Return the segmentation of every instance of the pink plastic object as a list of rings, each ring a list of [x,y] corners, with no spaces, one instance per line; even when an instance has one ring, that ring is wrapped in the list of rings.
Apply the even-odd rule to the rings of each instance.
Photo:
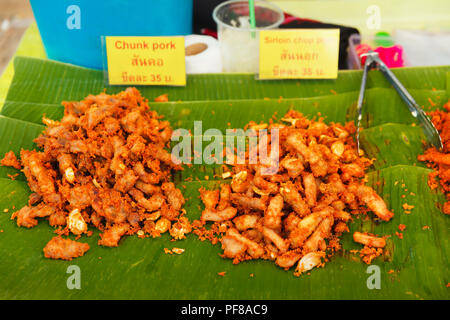
[[[391,47],[378,47],[373,51],[378,52],[380,58],[389,68],[398,67],[402,67],[404,66],[403,55],[403,49],[400,45],[395,45]]]
[[[365,53],[369,50],[373,50],[379,53],[379,56],[384,63],[389,67],[397,67],[408,66],[408,60],[402,47],[398,45],[396,45],[389,47],[382,47],[376,48],[379,47],[373,43],[377,41],[377,37],[367,37],[364,43],[361,43],[361,36],[358,34],[352,34],[349,39],[349,44],[347,62],[349,69],[362,69],[365,62],[365,58],[360,59],[360,55]]]
[[[398,67],[404,67],[403,58],[403,51],[402,47],[398,45],[395,45],[391,47],[379,47],[373,50],[378,53],[380,58],[389,68]],[[361,57],[361,55],[368,52],[373,49],[369,45],[365,44],[360,44],[356,46],[356,52],[360,58],[362,66],[365,62],[365,57]]]

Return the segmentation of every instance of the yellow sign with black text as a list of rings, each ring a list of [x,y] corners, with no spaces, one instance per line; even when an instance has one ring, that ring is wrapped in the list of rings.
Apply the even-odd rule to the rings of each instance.
[[[338,70],[339,46],[339,29],[290,29],[288,30],[264,30],[260,32],[259,79],[333,79],[337,78]]]
[[[109,84],[112,85],[159,85],[182,86],[186,85],[185,54],[184,37],[143,37],[107,36],[105,39]]]

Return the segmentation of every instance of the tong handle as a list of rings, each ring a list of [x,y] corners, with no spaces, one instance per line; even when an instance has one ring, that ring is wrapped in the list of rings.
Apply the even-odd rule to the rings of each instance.
[[[360,132],[362,117],[362,111],[364,99],[367,80],[368,72],[370,70],[371,66],[374,62],[369,59],[366,59],[364,66],[361,84],[358,100],[357,105],[358,118],[357,119],[357,130],[356,135],[358,154],[360,150]]]
[[[389,69],[381,59],[377,60],[379,70],[383,73],[386,78],[391,84],[401,97],[406,103],[410,111],[415,118],[417,118],[419,112],[423,111],[418,105],[414,99],[411,95],[401,83],[391,70]]]
[[[419,124],[420,123],[429,142],[438,150],[442,148],[442,142],[439,133],[434,126],[421,107],[417,103],[411,95],[401,83],[391,70],[387,67],[383,61],[377,57],[375,57],[379,69],[383,74],[386,78],[392,85],[407,105],[412,115],[419,120]]]

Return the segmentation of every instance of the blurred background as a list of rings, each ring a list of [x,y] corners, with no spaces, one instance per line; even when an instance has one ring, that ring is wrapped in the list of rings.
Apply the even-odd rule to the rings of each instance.
[[[271,0],[287,13],[303,19],[313,19],[324,23],[335,24],[356,28],[363,38],[370,37],[380,31],[384,31],[394,36],[396,42],[401,43],[406,51],[417,50],[417,58],[424,60],[423,56],[431,50],[438,52],[438,56],[434,58],[436,64],[442,64],[448,61],[446,57],[450,57],[449,44],[450,46],[450,0],[431,0],[427,1],[421,0]],[[0,76],[15,52],[22,36],[28,26],[34,22],[32,11],[28,0],[0,0]],[[194,24],[196,12],[204,15],[206,20],[212,21],[209,11],[220,1],[214,0],[194,0],[194,8],[202,8],[202,10],[194,10]]]
[[[0,75],[13,55],[26,28],[33,22],[33,14],[28,0],[0,0]]]

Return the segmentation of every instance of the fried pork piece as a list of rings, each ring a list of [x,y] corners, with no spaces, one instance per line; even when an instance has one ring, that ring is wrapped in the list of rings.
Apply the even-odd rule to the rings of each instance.
[[[223,255],[224,257],[233,259],[239,257],[239,256],[243,256],[247,249],[247,247],[245,244],[231,236],[224,236],[221,242],[222,244],[222,248],[224,251]]]
[[[200,196],[202,201],[205,206],[206,209],[214,209],[217,205],[219,201],[220,190],[206,190],[202,188],[198,191],[200,191]]]
[[[31,190],[40,194],[44,197],[51,198],[56,193],[54,179],[55,174],[52,170],[45,167],[43,163],[44,158],[44,154],[39,152],[22,150],[21,153],[21,158],[22,164],[24,168],[23,170],[26,176]]]
[[[240,234],[236,229],[232,228],[231,228],[227,231],[226,235],[234,239],[244,245],[245,245],[248,253],[252,258],[257,258],[261,257],[264,253],[264,251],[263,247],[256,242]]]
[[[317,194],[318,190],[316,180],[313,174],[311,173],[304,173],[303,176],[303,181],[306,201],[309,207],[313,207],[316,206],[317,200]]]
[[[279,194],[278,194],[271,199],[269,204],[265,212],[264,217],[264,225],[269,228],[276,229],[281,227],[281,225],[283,213],[282,211],[284,202],[283,197]]]
[[[355,186],[353,184],[352,188],[356,188],[355,192],[358,198],[365,204],[381,219],[385,221],[389,221],[393,216],[393,212],[389,211],[384,201],[371,187],[363,185]]]
[[[326,246],[325,239],[330,238],[332,228],[334,221],[333,217],[330,216],[323,219],[315,231],[305,243],[303,247],[305,251],[310,252],[319,250],[326,251]]]
[[[447,196],[447,202],[444,203],[443,212],[445,214],[450,215],[450,205],[449,196]]]
[[[297,248],[302,246],[307,238],[315,231],[324,218],[331,216],[333,211],[329,206],[321,211],[315,212],[302,219],[293,227],[291,233],[290,231],[289,237],[290,241],[293,248]]]
[[[351,135],[355,132],[354,124],[324,124],[321,118],[317,121],[308,120],[296,111],[290,111],[282,120],[291,124],[248,124],[256,130],[269,127],[279,129],[279,160],[270,150],[270,164],[279,163],[279,172],[267,172],[263,164],[257,163],[235,165],[224,178],[232,176],[230,184],[223,184],[220,190],[208,190],[200,189],[200,196],[205,206],[200,220],[194,224],[204,226],[206,221],[212,221],[211,229],[199,228],[194,231],[202,240],[208,239],[213,243],[222,242],[223,257],[233,259],[233,263],[254,259],[272,260],[280,267],[288,269],[297,264],[295,275],[299,275],[315,267],[323,265],[325,254],[330,255],[340,249],[339,238],[343,233],[350,231],[347,225],[353,214],[366,213],[367,207],[383,220],[389,220],[393,214],[387,208],[382,198],[378,196],[372,188],[364,186],[363,181],[366,168],[371,165],[371,161],[358,155],[355,143]],[[246,156],[257,157],[255,150],[247,150]],[[261,139],[257,145],[262,145]]]
[[[421,161],[426,161],[433,162],[437,164],[446,165],[450,165],[450,154],[437,151],[435,148],[431,148],[427,150],[426,150],[425,154],[421,155],[418,156],[418,160]]]
[[[261,198],[253,197],[236,193],[232,193],[231,196],[231,200],[238,206],[244,209],[249,210],[255,210],[264,211],[266,208],[266,200],[265,198]]]
[[[22,227],[31,228],[37,225],[39,221],[35,218],[41,218],[48,217],[52,215],[56,212],[56,208],[52,206],[42,203],[34,207],[26,206],[16,212],[12,214],[11,219],[16,219],[18,227]]]
[[[151,198],[147,199],[144,195],[144,193],[136,189],[130,189],[129,194],[135,199],[136,203],[145,208],[148,212],[152,212],[157,210],[161,208],[165,201],[165,197],[162,194],[158,193],[151,196]]]
[[[234,221],[233,222],[236,227],[238,231],[243,231],[256,228],[258,226],[259,220],[262,218],[258,215],[250,214],[244,214],[246,215],[241,215],[232,220]]]
[[[82,243],[68,239],[64,239],[60,236],[56,236],[51,239],[43,249],[46,258],[55,259],[70,260],[84,255],[86,251],[88,251],[90,247],[87,243]]]
[[[254,186],[261,190],[263,194],[267,195],[268,194],[276,194],[278,191],[278,186],[276,183],[270,182],[266,180],[259,174],[256,174],[253,181]]]
[[[72,156],[69,154],[63,154],[65,153],[58,155],[57,160],[59,165],[60,173],[64,175],[64,176],[68,182],[73,183],[75,179],[75,174],[73,168],[73,163]]]
[[[227,220],[234,218],[237,212],[237,209],[233,207],[229,207],[222,210],[218,211],[210,209],[205,209],[202,213],[201,219],[204,221],[212,221],[219,222]]]
[[[352,180],[352,178],[360,178],[364,177],[365,173],[363,167],[356,163],[350,163],[348,164],[344,164],[341,166],[342,176],[341,174],[342,181],[343,181],[347,182]]]
[[[301,174],[304,170],[304,165],[302,160],[297,158],[288,158],[286,157],[280,162],[280,166],[285,169],[286,169],[290,178],[295,178]]]
[[[427,162],[427,166],[435,170],[428,175],[428,184],[431,189],[435,189],[440,185],[447,198],[447,202],[444,203],[443,209],[443,213],[449,215],[450,213],[450,169],[449,171],[450,160],[450,100],[443,106],[445,110],[436,110],[429,113],[429,115],[434,125],[439,132],[443,145],[443,149],[439,151],[432,147],[426,150],[424,154],[418,156],[418,160],[421,161]]]
[[[287,136],[286,143],[288,147],[292,148],[300,154],[309,164],[311,168],[313,174],[317,177],[325,176],[327,172],[328,168],[327,162],[323,158],[319,150],[315,145],[307,146],[304,142],[304,138],[300,131],[293,131]]]
[[[94,184],[89,183],[82,185],[78,185],[72,186],[68,184],[63,184],[59,189],[60,192],[73,208],[83,209],[87,207],[92,205],[92,200],[94,192]]]
[[[152,195],[157,193],[161,193],[161,187],[159,186],[143,182],[144,181],[139,180],[137,182],[136,180],[135,186],[137,189],[141,191],[147,195]]]
[[[288,251],[283,254],[278,256],[275,263],[279,266],[283,268],[290,268],[295,265],[296,262],[300,259],[302,255],[300,253],[293,251]]]
[[[129,192],[128,191],[132,188],[133,188],[136,182],[139,178],[140,177],[136,175],[133,170],[125,170],[123,174],[116,177],[116,182],[114,186],[114,189],[123,193]]]
[[[19,170],[21,169],[21,165],[14,153],[13,151],[10,151],[5,154],[4,158],[0,160],[0,165],[5,166],[9,166],[15,168]]]
[[[63,211],[56,211],[48,217],[49,221],[49,225],[53,227],[64,226],[67,224],[67,220],[66,213]],[[99,226],[93,223],[94,225],[94,226],[98,227]],[[91,221],[93,220],[91,216]]]
[[[289,247],[289,240],[285,239],[282,238],[277,232],[272,229],[266,227],[262,227],[261,230],[262,234],[269,240],[278,248],[279,252],[283,253],[287,251]]]
[[[380,237],[378,237],[365,233],[358,232],[354,232],[353,237],[354,241],[362,244],[369,247],[374,247],[381,248],[385,247],[386,243],[385,239]]]
[[[139,179],[145,183],[152,184],[158,184],[160,180],[160,176],[158,174],[152,173],[148,173],[145,169],[144,165],[141,163],[136,163],[133,168],[134,172],[137,174]]]
[[[179,239],[191,230],[187,218],[180,218],[185,200],[180,190],[170,181],[172,170],[181,170],[181,167],[172,163],[168,148],[172,132],[169,122],[161,120],[161,116],[149,109],[148,102],[135,88],[129,88],[115,95],[106,94],[90,95],[80,102],[64,102],[64,117],[59,121],[43,118],[46,129],[35,141],[41,151],[21,150],[20,163],[12,152],[7,153],[0,164],[10,165],[23,170],[33,194],[29,197],[29,205],[14,213],[12,218],[17,220],[17,225],[25,227],[34,227],[38,222],[38,218],[48,219],[50,225],[55,227],[66,226],[60,233],[71,233],[78,236],[87,233],[88,226],[92,225],[103,231],[99,244],[106,246],[117,246],[121,237],[125,235],[146,232],[155,237],[170,230],[174,238]]]
[[[125,223],[126,224],[115,224],[104,232],[104,233],[100,235],[101,239],[98,242],[99,245],[111,247],[117,247],[118,243],[122,236],[126,234],[130,227],[130,225]]]
[[[305,216],[309,214],[310,210],[306,202],[298,191],[294,184],[291,181],[287,181],[280,189],[280,193],[283,197],[285,201],[289,204],[296,213],[301,216]]]
[[[321,193],[325,195],[332,194],[340,194],[345,192],[346,191],[346,187],[345,186],[342,182],[340,178],[339,174],[333,173],[335,174],[331,174],[328,178],[328,183],[322,183],[319,185],[319,189]]]
[[[283,226],[286,233],[288,234],[297,227],[299,223],[302,219],[294,212],[292,212],[288,214],[288,215],[283,221]]]
[[[209,221],[220,222],[224,221],[229,220],[235,217],[237,213],[237,209],[231,206],[231,190],[230,185],[224,184],[226,185],[222,185],[221,190],[207,190],[203,188],[199,188],[200,197],[205,205],[205,210],[203,210],[201,217],[201,221]]]
[[[42,199],[42,198],[39,194],[35,193],[32,193],[29,197],[28,204],[29,206],[33,206],[35,204],[39,203]]]
[[[181,209],[185,202],[185,200],[183,196],[181,191],[179,189],[175,188],[175,186],[172,182],[162,183],[161,189],[163,190],[164,194],[167,198],[167,201],[170,206],[174,209],[178,211]]]
[[[230,206],[231,204],[231,188],[229,184],[224,184],[221,186],[220,193],[220,198],[219,202],[217,206],[217,210],[222,210]]]

